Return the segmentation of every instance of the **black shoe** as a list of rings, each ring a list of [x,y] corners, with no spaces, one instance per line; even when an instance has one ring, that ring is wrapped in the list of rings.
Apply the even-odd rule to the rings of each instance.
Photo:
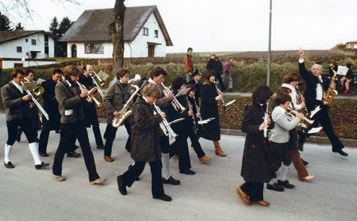
[[[291,184],[290,184],[288,180],[284,181],[278,180],[278,182],[277,182],[279,186],[281,186],[288,189],[293,189],[295,186]]]
[[[57,134],[60,134],[60,130],[55,130],[56,135]]]
[[[164,201],[172,201],[172,198],[169,196],[165,194],[164,194],[160,196],[153,196],[154,199],[160,199]]]
[[[8,163],[4,163],[5,167],[9,169],[14,168],[14,166],[11,162],[10,160]]]
[[[348,156],[348,154],[341,149],[337,150],[338,151],[334,150],[333,151],[333,152],[338,153],[343,156]]]
[[[39,155],[42,157],[47,157],[50,156],[46,153],[41,153],[40,151]]]
[[[304,165],[305,166],[309,164],[309,163],[301,158],[302,162]]]
[[[127,192],[126,187],[122,180],[122,176],[118,176],[117,179],[118,188],[119,192],[123,195],[127,195]]]
[[[97,149],[105,149],[104,145],[97,145]]]
[[[41,162],[41,164],[37,165],[35,165],[35,167],[37,170],[45,168],[49,166],[51,164],[47,163]]]
[[[164,184],[166,184],[179,185],[180,183],[180,181],[175,179],[171,176],[166,180],[165,178],[162,178]]]
[[[283,192],[284,190],[284,188],[275,183],[272,185],[268,183],[267,185],[267,189],[272,190],[279,192]]]
[[[81,155],[81,154],[74,151],[70,151],[72,152],[67,153],[67,157],[79,158]]]
[[[186,169],[188,170],[183,170],[179,172],[182,174],[191,175],[195,175],[196,173],[190,169]]]

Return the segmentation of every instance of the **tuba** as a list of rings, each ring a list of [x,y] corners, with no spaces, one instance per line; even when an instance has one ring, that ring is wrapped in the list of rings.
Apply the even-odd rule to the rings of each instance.
[[[140,90],[140,88],[136,85],[131,84],[130,86],[134,88],[135,88],[135,90],[133,94],[132,94],[128,100],[124,105],[122,109],[119,111],[120,115],[119,117],[114,117],[113,121],[112,122],[112,126],[116,128],[120,127],[128,117],[132,114],[132,110],[129,110],[130,106],[131,108],[131,103]]]
[[[308,129],[314,122],[314,120],[311,120],[306,117],[304,117],[299,123],[297,126],[302,128],[303,129]],[[298,112],[293,110],[291,110],[289,109],[287,113],[289,121],[290,120],[291,120],[295,118]]]
[[[338,95],[338,94],[337,90],[333,89],[332,90],[332,85],[335,84],[336,79],[337,79],[336,75],[337,75],[336,71],[332,68],[332,70],[334,74],[332,78],[330,80],[330,84],[328,90],[326,91],[326,95],[324,99],[323,100],[323,104],[326,105],[330,105],[334,98],[334,96]]]
[[[171,102],[172,105],[176,111],[177,111],[181,110],[179,111],[182,113],[187,110],[186,109],[186,108],[182,106],[175,96],[174,96],[172,101]],[[167,87],[161,82],[161,84],[163,88],[163,92],[165,96],[171,92],[169,88]]]

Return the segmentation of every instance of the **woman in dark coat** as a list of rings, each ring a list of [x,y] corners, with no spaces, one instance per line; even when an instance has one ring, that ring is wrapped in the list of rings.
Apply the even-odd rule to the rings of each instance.
[[[244,149],[242,163],[241,176],[246,180],[244,184],[237,188],[237,192],[245,204],[253,204],[255,203],[262,206],[267,206],[270,204],[263,200],[263,190],[264,186],[263,183],[267,182],[276,177],[275,173],[273,169],[269,155],[268,140],[264,136],[264,128],[272,127],[274,125],[270,123],[270,116],[268,121],[264,123],[264,118],[268,102],[270,101],[270,97],[273,95],[273,91],[267,86],[260,86],[255,89],[252,98],[253,102],[249,105],[246,106],[241,128],[243,132],[247,133]]]
[[[133,107],[133,114],[132,135],[131,156],[135,163],[129,167],[129,169],[123,174],[117,177],[118,189],[123,196],[127,194],[126,186],[130,187],[143,171],[146,163],[149,162],[151,168],[152,180],[152,194],[154,199],[160,199],[166,201],[172,201],[171,197],[166,195],[163,188],[161,154],[159,137],[160,133],[159,128],[159,124],[162,120],[162,117],[165,117],[165,113],[161,112],[154,116],[154,109],[153,105],[156,100],[161,94],[159,87],[153,83],[149,83],[143,90],[143,97],[138,97]]]
[[[213,141],[215,148],[215,153],[220,156],[225,157],[226,155],[222,150],[219,143],[220,137],[220,126],[217,101],[221,101],[223,96],[218,94],[216,86],[214,83],[215,81],[215,77],[214,72],[208,70],[205,74],[205,80],[201,89],[201,115],[203,120],[211,118],[216,118],[203,126],[203,130],[200,132],[200,136],[206,139]]]

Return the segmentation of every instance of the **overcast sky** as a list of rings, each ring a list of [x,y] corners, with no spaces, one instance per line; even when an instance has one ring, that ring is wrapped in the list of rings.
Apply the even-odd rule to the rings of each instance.
[[[269,0],[125,0],[126,6],[157,5],[174,45],[167,48],[167,52],[184,52],[190,46],[196,51],[206,51],[210,52],[219,51],[265,51],[268,47],[269,13]],[[349,41],[357,40],[357,0],[273,0],[272,46],[272,50],[295,50],[299,48],[308,49],[329,49],[339,43],[345,43]],[[34,12],[33,21],[16,16],[16,10],[11,8],[11,21],[16,22],[22,22],[27,30],[42,29],[47,30],[52,19],[55,15],[60,20],[66,16],[75,21],[86,9],[114,8],[115,0],[77,0],[82,4],[74,5],[69,3],[59,4],[60,0],[29,0],[30,6]],[[0,0],[5,3],[14,0]]]

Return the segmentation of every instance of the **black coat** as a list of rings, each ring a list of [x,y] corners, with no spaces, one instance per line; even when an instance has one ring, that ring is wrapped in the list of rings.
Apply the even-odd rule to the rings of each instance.
[[[217,67],[217,63],[215,59],[211,59],[207,62],[207,66],[206,67],[208,71],[213,71],[216,76]]]
[[[219,118],[217,100],[216,102],[215,97],[219,95],[218,94],[214,83],[209,83],[207,80],[203,85],[202,89],[201,90],[201,115],[203,120],[214,117],[215,119],[207,124],[205,124],[200,132],[200,136],[204,138],[209,140],[216,141],[220,140],[220,125]]]
[[[98,126],[99,126],[98,118],[96,108],[96,106],[94,102],[89,102],[85,101],[84,104],[84,108],[85,118],[84,122],[86,127],[90,127],[91,125]],[[83,74],[82,73],[79,77],[79,82],[84,85],[89,90],[95,86],[90,76],[88,77],[87,77]]]
[[[44,130],[59,130],[60,128],[60,120],[61,116],[58,109],[58,103],[55,97],[55,91],[56,83],[51,79],[49,79],[45,81],[40,85],[44,88],[44,93],[42,97],[43,99],[43,107],[49,116],[50,120],[49,121],[44,117],[42,117],[43,127]]]
[[[190,84],[194,85],[196,89],[195,96],[196,103],[199,104],[199,99],[201,95],[201,91],[200,93],[202,87],[202,83],[200,82],[196,82],[194,79],[188,82],[188,84]]]
[[[306,86],[306,88],[304,94],[305,99],[307,108],[309,111],[314,110],[317,105],[321,105],[321,102],[317,101],[316,98],[316,92],[317,84],[319,84],[319,80],[318,77],[314,76],[311,72],[306,70],[305,65],[304,63],[299,63],[299,69],[301,77],[305,80]],[[325,91],[328,89],[329,85],[329,80],[325,78],[321,78],[323,79],[322,87],[323,85],[323,90]]]
[[[182,121],[177,123],[172,124],[171,127],[174,131],[176,133],[180,135],[180,134],[184,134],[188,132],[188,128],[193,128],[192,117],[187,115],[188,109],[189,111],[188,104],[188,103],[186,99],[186,95],[182,95],[182,96],[177,97],[177,99],[180,103],[182,106],[186,108],[185,112],[181,113],[181,111],[176,111],[172,106],[169,106],[168,113],[168,118],[169,122],[180,118],[184,118],[186,119]],[[177,94],[177,91],[174,91],[174,94]]]
[[[159,140],[160,132],[159,124],[162,120],[160,115],[153,115],[153,106],[149,105],[142,97],[138,97],[133,107],[133,114],[131,132],[131,155],[132,159],[136,161],[147,162],[152,162],[157,161],[161,159],[161,153],[160,144]]]
[[[266,106],[261,106],[254,101],[251,105],[247,105],[244,114],[241,130],[247,134],[245,142],[242,162],[241,175],[246,182],[269,182],[271,179],[276,177],[270,158],[270,153],[267,139],[265,139],[263,131],[259,131],[259,126],[262,124]]]

